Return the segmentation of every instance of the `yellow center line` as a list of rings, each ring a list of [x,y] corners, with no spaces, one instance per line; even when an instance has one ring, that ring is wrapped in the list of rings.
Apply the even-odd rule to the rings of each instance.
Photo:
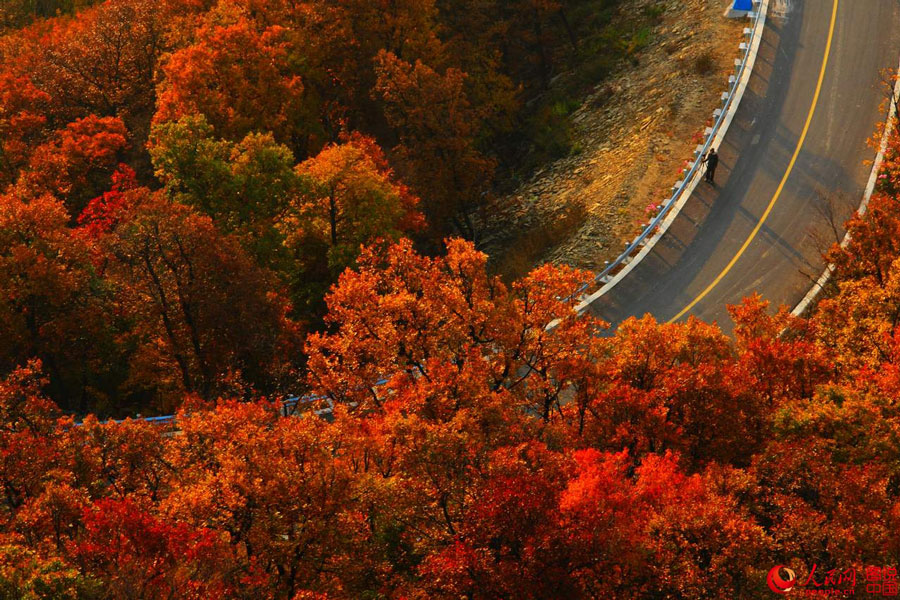
[[[695,298],[667,323],[671,323],[677,320],[690,310],[716,286],[734,266],[758,233],[778,200],[796,162],[808,132],[815,111],[822,87],[831,48],[837,14],[839,0],[834,0],[830,26],[824,55],[813,99],[803,128],[792,157],[781,181],[766,209],[750,234],[736,254],[712,282]]]

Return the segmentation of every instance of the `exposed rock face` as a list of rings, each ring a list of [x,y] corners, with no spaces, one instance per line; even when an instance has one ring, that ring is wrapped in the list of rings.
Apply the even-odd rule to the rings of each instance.
[[[504,270],[503,261],[513,264],[520,238],[539,225],[566,217],[566,231],[556,231],[551,246],[541,250],[536,262],[552,261],[595,270],[617,256],[648,220],[647,206],[665,201],[706,128],[712,124],[712,111],[721,105],[720,97],[733,70],[746,20],[727,20],[721,15],[729,0],[672,0],[662,3],[665,9],[650,44],[637,55],[637,65],[626,67],[596,89],[571,116],[578,153],[555,162],[534,174],[531,180],[511,195],[497,200],[485,224],[488,233],[482,246]],[[633,11],[661,3],[654,0],[635,0]]]

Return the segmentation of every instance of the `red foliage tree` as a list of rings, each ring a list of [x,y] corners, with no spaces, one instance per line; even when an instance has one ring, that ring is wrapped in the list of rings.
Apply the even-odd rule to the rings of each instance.
[[[160,599],[175,597],[190,599],[224,598],[230,595],[230,584],[222,577],[227,575],[227,551],[218,533],[209,530],[193,528],[183,523],[168,523],[148,513],[129,500],[107,500],[99,500],[92,508],[86,510],[83,519],[84,530],[72,547],[71,552],[73,559],[85,573],[102,578],[104,590],[112,597]]]
[[[126,214],[130,207],[129,193],[139,190],[135,172],[128,165],[121,164],[112,176],[112,189],[91,200],[78,217],[78,224],[82,226],[89,237],[97,238],[113,229]]]
[[[89,200],[109,189],[112,175],[128,143],[128,134],[121,120],[114,117],[100,118],[92,115],[68,124],[65,129],[58,131],[45,143],[35,149],[19,184],[28,194],[38,195],[46,192],[63,199],[71,215],[78,216]]]

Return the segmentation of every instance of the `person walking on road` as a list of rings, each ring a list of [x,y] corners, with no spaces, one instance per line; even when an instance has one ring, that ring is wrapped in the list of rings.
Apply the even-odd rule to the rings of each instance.
[[[709,183],[714,183],[714,174],[719,161],[718,156],[714,148],[711,148],[703,160],[706,165],[705,178]]]

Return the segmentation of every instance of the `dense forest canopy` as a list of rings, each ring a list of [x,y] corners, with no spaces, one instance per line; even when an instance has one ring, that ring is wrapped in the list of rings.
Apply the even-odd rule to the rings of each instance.
[[[900,229],[900,201],[890,193],[878,193],[865,217],[851,221],[852,244],[831,252],[837,266],[837,291],[811,320],[773,312],[756,296],[731,309],[735,337],[697,320],[662,326],[649,317],[624,323],[612,336],[598,336],[606,324],[574,314],[565,294],[588,278],[586,273],[546,265],[510,287],[486,273],[486,257],[465,241],[451,241],[445,257],[423,257],[407,242],[367,249],[327,296],[329,330],[307,339],[309,386],[335,409],[328,421],[309,411],[288,419],[268,400],[205,402],[196,396],[184,404],[173,431],[141,420],[102,424],[93,417],[76,426],[42,391],[49,381],[36,360],[16,369],[0,385],[0,467],[2,530],[0,592],[9,598],[675,598],[770,598],[765,576],[775,565],[788,565],[816,590],[834,570],[890,577],[900,551],[895,534],[900,514],[898,315],[900,260],[875,257],[870,249],[889,250]]]
[[[765,577],[781,564],[820,586],[829,572],[877,573],[887,596],[900,556],[900,328],[900,137],[895,130],[869,211],[849,221],[850,244],[829,250],[835,286],[810,318],[796,318],[754,296],[731,308],[734,336],[694,319],[677,325],[632,318],[611,334],[604,322],[574,313],[573,293],[591,274],[549,264],[510,284],[491,274],[477,244],[477,212],[503,181],[564,149],[558,94],[601,76],[634,47],[623,39],[664,5],[624,17],[612,0],[108,0],[104,1],[14,0],[0,5],[0,495],[0,598],[18,599],[703,598],[771,598]],[[137,419],[106,423],[96,417],[178,409],[177,430]],[[286,419],[277,400],[302,390],[320,399]],[[313,410],[333,406],[328,419]]]
[[[10,288],[0,307],[5,346],[0,351],[0,370],[7,373],[37,356],[50,376],[49,394],[64,410],[117,415],[175,410],[185,393],[212,400],[228,390],[270,394],[299,393],[304,331],[321,329],[325,292],[355,260],[361,245],[410,237],[427,253],[438,253],[447,234],[478,240],[478,215],[499,188],[542,161],[568,151],[564,118],[575,94],[592,85],[634,49],[634,30],[652,23],[658,12],[618,13],[618,0],[402,0],[398,1],[316,0],[17,0],[0,6],[0,187],[4,223],[0,232],[0,287]]]

